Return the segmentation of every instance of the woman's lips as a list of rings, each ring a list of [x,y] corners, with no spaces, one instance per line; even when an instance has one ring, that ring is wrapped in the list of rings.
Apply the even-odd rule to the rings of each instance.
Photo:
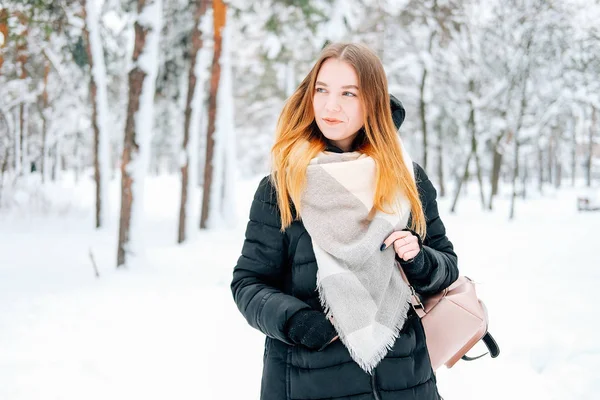
[[[335,119],[331,118],[323,118],[323,121],[329,125],[336,125],[340,123],[343,121]]]

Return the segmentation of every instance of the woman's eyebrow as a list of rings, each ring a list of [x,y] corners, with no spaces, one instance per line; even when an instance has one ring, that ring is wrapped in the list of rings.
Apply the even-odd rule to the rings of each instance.
[[[359,87],[355,85],[346,85],[341,87],[343,88],[341,89],[348,89],[353,88],[357,90],[359,90]],[[327,87],[329,86],[325,83],[320,81],[318,81],[314,84],[323,86]]]

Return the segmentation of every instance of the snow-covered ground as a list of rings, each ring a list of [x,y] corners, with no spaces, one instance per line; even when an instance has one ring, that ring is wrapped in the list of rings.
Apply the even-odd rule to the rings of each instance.
[[[90,181],[77,185],[67,180],[58,187],[46,189],[52,204],[47,208],[40,195],[25,191],[15,197],[28,211],[0,211],[0,400],[187,399],[258,399],[262,363],[263,335],[247,325],[232,300],[229,283],[243,240],[248,207],[259,178],[241,182],[237,185],[240,222],[237,229],[199,232],[184,246],[176,246],[179,185],[176,176],[148,178],[146,185],[146,209],[142,231],[145,250],[127,270],[115,270],[118,194],[116,179],[111,182],[112,213],[109,226],[97,232],[93,228],[93,187]],[[600,326],[594,305],[600,280],[600,255],[596,230],[600,227],[600,213],[577,213],[574,190],[565,190],[518,204],[516,221],[508,222],[508,200],[499,199],[495,213],[481,213],[475,186],[469,188],[469,197],[460,201],[457,215],[450,215],[448,199],[440,199],[440,211],[459,256],[461,272],[474,279],[491,315],[491,330],[502,348],[500,358],[458,363],[453,369],[438,371],[439,390],[446,400],[487,399],[600,399],[600,342],[596,339]],[[99,266],[100,278],[95,278],[89,251]]]

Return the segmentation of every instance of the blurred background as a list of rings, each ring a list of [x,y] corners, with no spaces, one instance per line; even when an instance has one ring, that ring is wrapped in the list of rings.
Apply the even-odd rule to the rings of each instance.
[[[476,281],[491,315],[491,329],[503,352],[497,360],[484,359],[438,372],[440,390],[445,399],[597,399],[600,388],[600,346],[594,338],[600,324],[594,317],[595,292],[600,279],[596,234],[600,223],[600,1],[594,0],[61,0],[0,0],[0,399],[159,399],[258,399],[264,336],[247,325],[234,305],[228,285],[243,242],[249,206],[259,180],[269,172],[269,153],[279,112],[328,42],[359,41],[374,49],[386,68],[390,92],[403,102],[408,115],[399,133],[414,160],[422,165],[437,189],[440,212],[459,256],[459,269]]]

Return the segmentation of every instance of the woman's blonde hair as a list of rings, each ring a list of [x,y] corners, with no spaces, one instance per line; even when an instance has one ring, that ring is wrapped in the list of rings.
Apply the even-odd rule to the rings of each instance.
[[[272,167],[271,179],[276,190],[283,232],[293,221],[295,212],[290,201],[297,211],[296,219],[300,218],[301,205],[300,200],[306,179],[306,170],[310,161],[326,148],[325,139],[316,125],[313,104],[313,98],[317,76],[322,65],[327,59],[332,58],[346,62],[354,68],[358,76],[359,96],[362,102],[365,116],[363,128],[355,140],[356,150],[373,158],[376,165],[376,186],[374,200],[374,209],[387,213],[393,213],[399,193],[403,193],[411,204],[411,228],[424,238],[426,229],[425,218],[416,185],[404,161],[395,125],[392,118],[387,80],[383,66],[377,55],[364,45],[349,43],[336,43],[326,47],[311,70],[285,104],[278,120],[276,131],[276,139],[271,151]]]

